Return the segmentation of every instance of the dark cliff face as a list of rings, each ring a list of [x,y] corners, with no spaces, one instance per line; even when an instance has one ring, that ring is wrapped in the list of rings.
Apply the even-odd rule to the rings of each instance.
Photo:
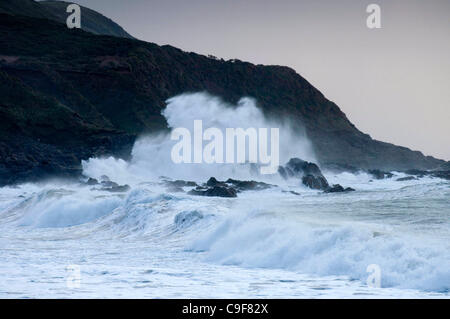
[[[23,16],[46,19],[58,22],[65,24],[69,14],[66,12],[67,6],[72,2],[56,1],[41,1],[37,2],[32,0],[2,0],[0,3],[0,13],[5,13],[10,15]],[[127,38],[134,38],[129,34],[120,26],[110,19],[91,9],[81,6],[81,28],[85,31],[100,35],[108,35]]]
[[[34,18],[1,14],[0,22],[0,183],[19,181],[29,177],[38,177],[53,174],[72,174],[79,171],[81,159],[107,154],[126,155],[138,134],[165,129],[167,124],[161,114],[167,98],[186,92],[205,91],[234,103],[244,96],[254,97],[267,116],[287,117],[305,131],[312,142],[321,165],[337,164],[365,168],[378,168],[382,170],[431,169],[443,164],[444,162],[398,146],[373,140],[355,128],[342,111],[293,70],[287,67],[254,65],[246,62],[217,60],[193,53],[187,53],[170,46],[161,46],[132,39],[96,35],[79,30],[70,30],[60,23]]]
[[[127,38],[134,38],[129,34],[120,26],[110,19],[91,9],[81,6],[81,20],[82,22],[81,26],[83,30],[89,32],[100,35],[109,35]],[[66,12],[67,6],[72,2],[56,1],[42,1],[38,4],[49,12],[55,17],[54,21],[65,23],[68,15]]]

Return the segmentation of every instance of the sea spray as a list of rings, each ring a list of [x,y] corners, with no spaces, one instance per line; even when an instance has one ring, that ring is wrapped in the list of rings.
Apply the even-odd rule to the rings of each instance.
[[[182,127],[194,133],[194,121],[201,121],[204,128],[216,128],[224,132],[229,128],[240,128],[244,129],[253,128],[279,128],[279,162],[284,163],[294,156],[310,161],[315,161],[314,153],[310,143],[297,123],[295,130],[288,120],[278,121],[268,119],[257,106],[255,100],[251,98],[241,98],[236,105],[227,104],[219,98],[205,93],[181,94],[167,100],[167,106],[162,112],[171,130]],[[172,161],[171,154],[174,146],[177,142],[171,139],[171,132],[143,136],[136,141],[132,151],[132,160],[128,163],[124,161],[111,158],[107,159],[91,159],[82,162],[84,175],[97,178],[105,174],[115,181],[122,183],[130,183],[148,180],[153,180],[161,176],[166,176],[178,179],[203,180],[213,176],[224,179],[231,178],[245,179],[249,178],[258,179],[247,163],[176,163]],[[198,145],[191,141],[194,154]]]

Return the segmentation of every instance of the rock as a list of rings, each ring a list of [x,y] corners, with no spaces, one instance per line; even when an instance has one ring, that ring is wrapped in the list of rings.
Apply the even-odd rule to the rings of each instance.
[[[327,193],[345,192],[354,191],[354,189],[349,187],[345,188],[338,184],[331,186],[323,175],[320,169],[316,164],[305,161],[298,158],[291,158],[285,167],[280,166],[278,171],[280,175],[284,178],[295,177],[301,177],[302,183],[306,186],[312,189],[318,190],[322,190]]]
[[[231,179],[228,179],[225,183],[233,185],[236,188],[240,191],[253,190],[262,190],[267,189],[273,187],[273,185],[267,184],[263,182],[251,181],[243,181]]]
[[[413,169],[411,170],[409,170],[405,171],[406,174],[413,175],[420,178],[426,176],[428,176],[440,178],[448,180],[450,180],[450,170],[441,170],[429,171]],[[445,164],[444,166],[441,167],[445,167]]]
[[[226,183],[225,182],[221,182],[216,179],[215,177],[211,177],[207,182],[206,185],[210,187],[219,186],[227,187]]]
[[[286,168],[291,171],[292,171],[293,175],[293,176],[297,176],[300,177],[305,175],[320,176],[324,177],[323,176],[321,172],[319,167],[316,164],[305,161],[298,158],[293,158],[289,160],[290,161],[286,164]]]
[[[188,194],[193,195],[201,196],[216,197],[228,197],[232,198],[237,197],[237,193],[236,190],[230,187],[216,186],[215,186],[205,190],[199,187],[192,190],[188,192]]]
[[[367,171],[377,179],[379,180],[381,179],[390,178],[394,175],[392,173],[388,172],[384,172],[377,169],[375,169]]]
[[[108,176],[104,175],[103,174],[100,178],[100,181],[103,182],[109,182],[110,180],[110,178]]]
[[[450,180],[450,170],[448,171],[438,171],[433,173],[433,176],[436,177],[448,180]]]
[[[116,183],[116,186],[106,187],[101,188],[101,190],[107,191],[110,192],[126,192],[130,190],[130,186],[128,185],[117,185]]]
[[[285,179],[287,179],[294,176],[293,172],[289,168],[281,166],[279,166],[278,171],[279,174]]]
[[[307,175],[302,178],[302,183],[311,189],[324,190],[328,189],[329,185],[325,177],[321,176],[320,176]]]
[[[337,184],[338,185],[334,185],[325,190],[326,194],[327,193],[344,192],[345,190],[341,185]]]
[[[99,184],[101,184],[102,188],[109,188],[116,187],[120,186],[116,183],[108,180],[109,181],[103,181]]]
[[[325,190],[325,193],[329,193],[346,192],[354,191],[356,190],[350,187],[345,188],[340,185],[341,184],[337,184],[335,185],[334,185]]]
[[[328,189],[329,185],[328,182],[316,164],[305,161],[298,158],[291,158],[285,167],[280,166],[278,170],[279,174],[285,179],[293,177],[298,177],[302,179],[302,183],[308,187],[313,189],[324,190]]]
[[[415,180],[419,179],[413,176],[407,176],[409,177],[405,177],[396,179],[396,181],[405,181]]]
[[[87,182],[85,183],[90,186],[91,186],[99,184],[98,180],[93,178],[89,178]]]
[[[410,170],[405,171],[406,174],[410,175],[414,175],[418,177],[421,177],[426,176],[430,174],[430,172],[424,170],[412,169]]]
[[[116,183],[109,180],[109,178],[102,176],[101,179],[103,180],[99,185],[102,186],[98,189],[101,190],[111,192],[126,192],[130,190],[130,186],[128,185],[120,185]],[[98,185],[98,182],[97,184],[91,184],[94,185]]]
[[[256,190],[262,190],[267,189],[271,187],[273,187],[274,186],[263,182],[251,181],[245,181],[237,180],[229,178],[228,180],[224,181],[218,181],[216,178],[212,177],[207,181],[206,186],[211,187],[219,186],[222,187],[228,188],[231,186],[237,190],[239,191]]]

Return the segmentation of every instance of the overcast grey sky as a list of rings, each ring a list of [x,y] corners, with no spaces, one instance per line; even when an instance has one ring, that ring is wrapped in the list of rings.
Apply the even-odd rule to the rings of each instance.
[[[409,147],[450,161],[450,0],[307,0],[76,0],[79,4],[96,10],[116,21],[131,34],[139,39],[160,44],[169,44],[187,51],[214,55],[225,59],[236,58],[254,63],[286,65],[293,68],[315,86],[329,99],[336,103],[359,129],[377,139]],[[371,3],[380,4],[382,29],[368,29],[366,25],[366,6]]]

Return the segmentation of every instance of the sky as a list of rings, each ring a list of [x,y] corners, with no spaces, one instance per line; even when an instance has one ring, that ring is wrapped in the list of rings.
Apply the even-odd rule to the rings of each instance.
[[[226,59],[235,58],[257,64],[285,65],[294,69],[339,106],[359,129],[376,139],[408,147],[445,160],[450,160],[450,1],[446,0],[269,0],[76,0],[79,4],[95,10],[112,19],[138,39],[159,44],[169,44],[184,50]],[[381,7],[381,29],[369,29],[366,24],[367,14],[366,9],[373,2]]]

